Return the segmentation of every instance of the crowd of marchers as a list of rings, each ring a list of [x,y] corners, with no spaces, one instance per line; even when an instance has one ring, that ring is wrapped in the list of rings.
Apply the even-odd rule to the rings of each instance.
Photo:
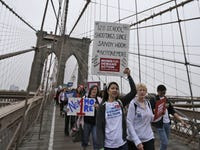
[[[127,95],[120,96],[119,87],[118,83],[114,82],[110,82],[101,92],[98,85],[94,85],[90,87],[87,92],[84,86],[80,85],[75,89],[71,89],[70,92],[73,93],[72,97],[91,98],[95,98],[94,111],[94,116],[71,116],[67,115],[68,111],[66,107],[68,103],[68,98],[65,94],[70,90],[65,87],[63,88],[59,87],[56,92],[55,97],[55,103],[60,106],[60,116],[65,118],[65,125],[64,132],[66,136],[71,136],[75,130],[76,132],[78,128],[82,128],[81,137],[81,146],[83,150],[86,150],[89,144],[92,144],[94,150],[155,150],[154,141],[154,133],[151,127],[155,128],[159,136],[160,144],[160,150],[167,150],[168,143],[169,139],[171,119],[170,118],[170,114],[174,116],[178,120],[185,126],[186,124],[176,112],[174,108],[170,102],[165,95],[167,90],[165,85],[157,85],[157,95],[151,98],[147,96],[147,88],[145,84],[141,83],[135,85],[132,77],[131,76],[130,69],[126,68],[123,73],[127,75],[127,77],[130,87],[130,91]],[[159,117],[155,119],[156,111],[156,103],[164,98],[165,99],[164,104],[164,108],[162,113]]]

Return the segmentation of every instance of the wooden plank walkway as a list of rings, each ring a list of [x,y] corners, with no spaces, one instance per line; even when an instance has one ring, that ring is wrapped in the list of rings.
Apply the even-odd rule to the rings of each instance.
[[[51,130],[52,119],[54,107],[53,101],[52,103],[48,105],[45,111],[43,121],[42,131],[40,140],[38,139],[39,129],[39,123],[34,127],[24,139],[22,143],[18,146],[18,150],[81,150],[81,143],[79,142],[75,143],[73,142],[71,137],[69,136],[65,136],[64,131],[64,118],[60,115],[59,110],[59,106],[56,106],[55,121],[55,125],[53,138],[50,138]],[[189,147],[188,145],[183,144],[178,140],[171,135],[168,150],[197,150],[197,149]],[[159,150],[159,143],[156,139],[155,145],[156,143],[156,150]],[[88,150],[92,150],[92,146],[88,146]],[[157,137],[156,133],[156,137],[157,140]],[[52,141],[52,144],[48,144],[51,143]]]

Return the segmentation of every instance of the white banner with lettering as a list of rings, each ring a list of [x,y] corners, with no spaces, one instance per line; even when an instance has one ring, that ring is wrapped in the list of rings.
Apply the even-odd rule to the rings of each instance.
[[[79,116],[94,116],[94,110],[95,110],[94,106],[96,99],[94,98],[76,98],[72,97],[68,99],[68,103],[67,107],[68,111],[67,110],[67,115],[77,116],[81,115]]]
[[[95,22],[95,27],[93,45],[92,65],[91,72],[92,74],[97,75],[95,74],[107,75],[122,76],[123,74],[123,70],[127,67],[128,59],[128,55],[127,55],[129,47],[129,32],[130,34],[129,25],[127,24],[112,23],[104,22]]]

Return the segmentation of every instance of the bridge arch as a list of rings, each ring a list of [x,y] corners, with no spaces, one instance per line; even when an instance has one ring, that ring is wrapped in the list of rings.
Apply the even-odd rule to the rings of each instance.
[[[87,38],[77,39],[79,38],[72,38],[67,35],[59,36],[46,33],[48,32],[39,31],[37,34],[37,43],[36,47],[37,47],[34,57],[33,64],[32,62],[31,74],[29,80],[28,90],[31,91],[37,91],[40,85],[44,63],[48,53],[54,52],[57,58],[58,58],[57,79],[57,86],[63,84],[64,80],[65,63],[73,54],[77,60],[77,62],[79,67],[78,72],[78,84],[84,83],[87,80],[88,76],[88,63],[89,47],[91,40]],[[51,45],[50,49],[49,45]]]

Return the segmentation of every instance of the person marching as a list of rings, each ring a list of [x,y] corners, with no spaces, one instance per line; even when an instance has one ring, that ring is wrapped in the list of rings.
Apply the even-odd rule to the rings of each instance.
[[[65,94],[67,90],[67,89],[65,86],[61,91],[59,95],[60,111],[60,116],[63,116],[64,118],[64,110],[63,110],[65,103],[67,99],[67,98]]]
[[[74,129],[75,131],[76,121],[78,117],[72,116],[67,116],[67,111],[65,114],[65,127],[64,131],[66,136],[69,136],[69,132]],[[83,94],[83,90],[82,86],[79,85],[76,89],[72,89],[71,91],[73,94],[72,98],[73,97],[82,97],[84,93]],[[70,130],[69,128],[70,125]]]
[[[96,111],[98,108],[100,103],[101,103],[102,100],[99,96],[98,98],[99,92],[99,87],[96,85],[93,85],[89,90],[87,99],[88,98],[95,98],[96,100],[95,104],[94,105],[95,109],[94,116],[84,116],[84,125],[83,129],[82,144],[83,150],[87,150],[86,149],[88,145],[90,134],[91,133],[92,133],[93,149],[94,150],[98,150],[97,147],[97,143],[96,126]]]
[[[166,110],[162,118],[157,122],[153,123],[153,126],[155,126],[158,132],[160,141],[160,150],[167,150],[168,143],[169,139],[170,129],[171,120],[170,119],[169,114],[173,115],[176,119],[180,121],[183,126],[186,126],[186,124],[181,118],[175,111],[174,108],[170,102],[165,95],[167,90],[165,86],[163,85],[158,85],[157,90],[157,94],[155,98],[150,99],[152,110],[155,111],[155,106],[157,101],[161,98],[165,97],[166,101]]]
[[[151,121],[152,123],[154,116],[151,107],[150,103],[146,98],[147,90],[146,85],[145,85],[141,83],[139,85],[138,83],[136,87],[137,91],[137,97],[132,100],[130,104],[128,109],[127,120],[127,131],[128,137],[127,135],[128,145],[128,149],[131,150],[154,150],[154,135],[151,126]]]
[[[128,149],[126,139],[127,134],[126,133],[126,121],[124,113],[124,106],[128,105],[133,98],[135,97],[136,93],[136,89],[135,84],[131,76],[130,77],[130,72],[129,68],[124,69],[124,74],[127,74],[131,90],[128,94],[122,97],[120,101],[119,96],[119,87],[117,83],[115,82],[111,82],[105,90],[104,93],[103,101],[100,105],[98,110],[97,111],[97,117],[96,121],[98,142],[98,147],[99,149],[112,150],[126,150]]]

